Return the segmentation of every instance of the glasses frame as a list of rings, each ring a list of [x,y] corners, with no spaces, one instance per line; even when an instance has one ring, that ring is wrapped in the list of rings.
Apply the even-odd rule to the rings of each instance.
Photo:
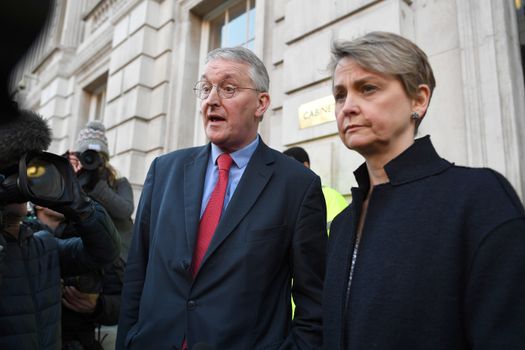
[[[228,99],[232,98],[237,94],[237,90],[241,90],[245,89],[252,90],[258,92],[263,92],[260,90],[255,88],[247,87],[241,87],[230,84],[229,85],[233,86],[233,92],[230,94],[225,92],[225,90],[220,87],[224,82],[223,80],[217,84],[212,84],[208,82],[200,80],[196,82],[193,90],[195,94],[198,99],[203,100],[207,99],[215,86],[216,91],[218,95],[221,99]],[[208,94],[204,94],[202,90],[197,87],[200,84],[208,84],[212,86]]]

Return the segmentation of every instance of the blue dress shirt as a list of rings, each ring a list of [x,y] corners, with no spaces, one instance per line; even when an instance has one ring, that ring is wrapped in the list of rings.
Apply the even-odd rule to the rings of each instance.
[[[255,151],[259,143],[259,136],[258,134],[254,141],[253,141],[245,147],[230,154],[233,160],[233,161],[229,174],[229,178],[224,201],[223,214],[230,200],[233,195],[251,157]],[[212,143],[211,146],[211,154],[207,166],[205,178],[203,195],[201,204],[200,217],[202,216],[218,178],[218,167],[216,163],[218,157],[224,152],[217,146]]]

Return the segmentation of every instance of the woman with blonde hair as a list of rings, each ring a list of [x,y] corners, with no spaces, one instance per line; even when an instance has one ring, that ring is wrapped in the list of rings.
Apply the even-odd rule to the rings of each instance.
[[[455,165],[437,155],[429,136],[415,139],[418,126],[425,116],[436,82],[426,55],[419,47],[399,35],[382,32],[373,32],[354,40],[334,43],[332,50],[333,91],[339,135],[344,144],[364,157],[366,162],[354,172],[359,186],[352,188],[352,204],[333,220],[329,242],[323,302],[324,344],[325,349],[525,349],[525,215],[522,203],[509,183],[502,175],[488,168],[476,169]]]

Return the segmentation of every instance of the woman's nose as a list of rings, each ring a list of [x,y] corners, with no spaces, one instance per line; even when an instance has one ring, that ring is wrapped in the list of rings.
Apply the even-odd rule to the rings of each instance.
[[[350,94],[347,94],[347,95],[341,108],[340,112],[344,115],[348,115],[348,116],[357,114],[359,111],[359,106],[358,102],[356,98]]]

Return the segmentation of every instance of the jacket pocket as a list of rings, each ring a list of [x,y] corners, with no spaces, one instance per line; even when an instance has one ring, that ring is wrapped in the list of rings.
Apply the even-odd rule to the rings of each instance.
[[[286,233],[287,225],[279,225],[281,226],[276,226],[264,229],[253,230],[247,233],[246,241],[249,242],[265,241],[282,237]]]

